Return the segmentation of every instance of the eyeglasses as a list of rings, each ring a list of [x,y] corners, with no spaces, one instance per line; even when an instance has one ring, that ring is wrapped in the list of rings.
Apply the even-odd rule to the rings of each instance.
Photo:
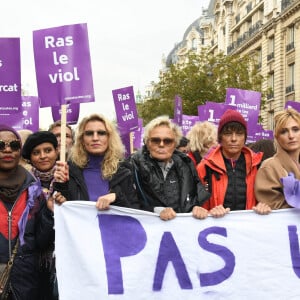
[[[168,138],[166,138],[162,139],[157,137],[153,137],[149,139],[152,144],[159,145],[163,142],[164,145],[169,146],[174,143],[174,139]]]
[[[12,151],[17,151],[21,149],[21,144],[20,140],[15,140],[7,142],[3,141],[4,140],[0,140],[0,151],[6,150],[5,149],[6,147],[10,147]]]
[[[89,136],[90,137],[94,135],[95,132],[98,136],[107,136],[108,134],[108,132],[103,130],[94,131],[90,130],[88,130],[84,132],[85,137],[86,136]]]

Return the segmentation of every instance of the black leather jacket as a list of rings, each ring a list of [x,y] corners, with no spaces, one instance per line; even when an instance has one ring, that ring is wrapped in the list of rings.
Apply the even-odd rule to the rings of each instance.
[[[168,205],[165,200],[163,188],[162,187],[163,175],[159,165],[155,159],[151,158],[145,145],[143,148],[135,153],[128,159],[132,166],[137,189],[142,208],[145,210],[153,211],[154,207],[167,207]],[[187,155],[179,151],[175,150],[172,156],[174,163],[173,167],[176,168],[180,190],[180,202],[176,212],[182,213],[191,212],[193,207],[202,205],[210,196],[200,181],[193,163]]]

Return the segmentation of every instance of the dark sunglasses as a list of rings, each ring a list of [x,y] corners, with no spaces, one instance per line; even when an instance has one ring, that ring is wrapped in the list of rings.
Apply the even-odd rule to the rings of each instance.
[[[90,136],[89,137],[94,135],[94,133],[97,133],[98,136],[107,136],[108,134],[108,132],[103,130],[94,131],[90,130],[88,130],[84,132],[85,137],[86,136]]]
[[[163,139],[156,137],[151,138],[149,139],[152,144],[159,145],[161,144],[162,141],[164,145],[168,146],[174,143],[174,139],[169,138],[165,138]]]
[[[21,149],[21,141],[19,140],[15,140],[7,142],[5,142],[2,140],[0,140],[0,151],[6,150],[5,149],[6,147],[10,147],[12,151],[17,151]]]

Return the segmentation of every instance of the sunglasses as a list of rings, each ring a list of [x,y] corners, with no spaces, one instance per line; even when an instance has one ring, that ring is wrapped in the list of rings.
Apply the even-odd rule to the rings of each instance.
[[[156,137],[151,138],[149,139],[152,144],[159,145],[163,142],[164,145],[169,146],[174,143],[174,139],[169,138],[165,138],[163,139]]]
[[[21,149],[21,141],[19,140],[15,140],[7,142],[5,142],[2,140],[0,140],[0,151],[6,150],[5,149],[6,147],[10,147],[12,151],[17,151]]]
[[[103,130],[94,131],[90,130],[88,130],[84,132],[85,137],[86,136],[89,136],[90,137],[94,135],[95,132],[98,136],[107,136],[108,134],[108,132]]]

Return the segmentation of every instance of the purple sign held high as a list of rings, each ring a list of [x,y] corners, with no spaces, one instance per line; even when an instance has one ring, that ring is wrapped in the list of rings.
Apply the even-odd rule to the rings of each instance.
[[[133,86],[117,89],[112,91],[114,102],[117,119],[118,125],[122,134],[130,132],[138,128],[138,119],[136,106],[133,88]]]
[[[14,114],[5,115],[1,116],[1,118],[2,122],[16,129],[17,130],[24,129],[28,129],[34,132],[39,130],[39,102],[38,97],[34,96],[23,96],[22,99],[22,111],[18,113]]]
[[[80,109],[80,103],[73,103],[67,105],[66,114],[66,120],[67,124],[76,124],[78,120]],[[56,106],[52,107],[52,113],[53,121],[55,122],[59,120],[61,120],[61,106]]]
[[[190,130],[196,122],[199,122],[199,116],[182,115],[182,131],[184,136],[186,136],[186,135]]]
[[[202,105],[198,106],[198,109],[199,121],[208,121],[216,125],[218,125],[220,119],[223,114],[229,107],[223,103],[219,103],[207,101],[205,105]]]
[[[33,41],[35,64],[38,92],[41,107],[59,106],[63,104],[76,103],[91,102],[95,101],[94,96],[91,63],[89,48],[87,26],[86,24],[77,24],[47,29],[39,30],[33,32]]]
[[[284,108],[285,108],[285,109],[290,107],[298,111],[299,113],[300,111],[300,102],[292,101],[287,101]]]
[[[21,112],[22,99],[21,98],[21,78],[20,55],[20,38],[0,38],[0,113],[5,115],[10,114],[15,114]]]
[[[241,113],[245,119],[248,123],[248,128],[254,127],[257,124],[259,115],[261,99],[261,93],[256,91],[238,89],[234,88],[226,88],[226,97],[225,104],[236,107],[232,109],[234,109]]]
[[[182,98],[180,96],[176,95],[174,101],[174,117],[173,122],[180,126],[182,125]]]

